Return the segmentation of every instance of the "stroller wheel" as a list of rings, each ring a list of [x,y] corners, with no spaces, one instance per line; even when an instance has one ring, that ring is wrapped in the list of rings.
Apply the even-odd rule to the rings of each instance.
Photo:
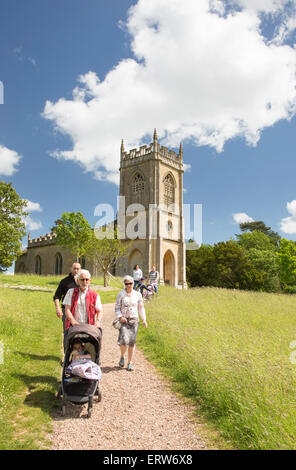
[[[90,418],[92,413],[93,400],[91,396],[89,399],[88,406],[87,418]]]
[[[62,404],[61,411],[61,416],[63,416],[63,418],[66,414],[66,408],[65,403],[63,406]]]
[[[100,402],[102,399],[102,392],[99,386],[98,387],[96,393],[98,398],[98,402]]]
[[[57,399],[61,399],[62,393],[62,388],[61,384],[58,386]]]

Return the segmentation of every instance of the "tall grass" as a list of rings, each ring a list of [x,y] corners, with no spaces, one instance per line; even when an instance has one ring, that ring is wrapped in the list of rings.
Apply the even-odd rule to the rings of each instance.
[[[237,291],[211,288],[191,289],[187,291],[177,291],[165,286],[158,299],[147,306],[148,330],[140,330],[138,342],[146,354],[172,378],[180,391],[194,399],[207,419],[212,421],[225,438],[241,449],[296,449],[296,366],[290,362],[290,342],[296,339],[296,298],[292,296]]]

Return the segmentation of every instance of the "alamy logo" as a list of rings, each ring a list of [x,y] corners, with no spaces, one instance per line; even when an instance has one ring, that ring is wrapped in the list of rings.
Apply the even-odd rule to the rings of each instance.
[[[0,104],[4,104],[4,87],[2,81],[0,81]]]
[[[162,238],[176,240],[188,240],[186,244],[186,250],[196,250],[202,243],[202,204],[194,204],[192,208],[190,204],[183,204],[182,209],[182,217],[178,205],[173,203],[169,205],[161,204],[150,204],[147,210],[142,204],[134,203],[126,207],[125,195],[117,197],[117,211],[115,216],[113,208],[110,204],[102,204],[97,205],[94,211],[94,215],[100,218],[95,225],[95,234],[98,239],[111,239],[115,238],[115,226],[114,222],[116,219],[116,238],[133,240],[138,239],[153,239]]]

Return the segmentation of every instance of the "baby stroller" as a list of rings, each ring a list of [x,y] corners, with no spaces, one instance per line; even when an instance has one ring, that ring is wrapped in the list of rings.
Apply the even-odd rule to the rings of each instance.
[[[154,296],[155,292],[153,287],[152,284],[147,284],[146,287],[149,290],[143,290],[143,299],[144,301],[148,301],[152,299]]]
[[[69,401],[74,404],[78,404],[80,405],[88,402],[88,418],[91,417],[94,396],[97,395],[99,401],[101,401],[102,396],[99,384],[99,380],[91,380],[71,375],[67,370],[67,369],[70,364],[70,356],[73,349],[74,342],[80,341],[83,343],[87,343],[91,356],[91,361],[98,365],[100,364],[100,356],[102,331],[93,325],[85,324],[70,326],[67,338],[67,342],[62,374],[62,381],[59,387],[57,397],[62,399],[61,414],[65,417],[66,409],[66,402]]]

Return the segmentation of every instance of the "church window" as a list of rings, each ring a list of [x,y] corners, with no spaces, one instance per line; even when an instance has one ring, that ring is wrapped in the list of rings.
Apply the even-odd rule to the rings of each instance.
[[[166,205],[170,205],[170,204],[174,203],[174,183],[173,178],[170,173],[165,177],[164,182],[164,201]]]
[[[57,253],[55,259],[55,274],[57,275],[62,274],[62,264],[63,262],[62,257],[60,253]]]
[[[133,179],[132,186],[132,190],[134,194],[142,193],[144,190],[144,178],[141,174],[137,173],[134,177]]]
[[[41,258],[38,254],[35,259],[35,273],[41,275],[42,271],[42,267]]]

